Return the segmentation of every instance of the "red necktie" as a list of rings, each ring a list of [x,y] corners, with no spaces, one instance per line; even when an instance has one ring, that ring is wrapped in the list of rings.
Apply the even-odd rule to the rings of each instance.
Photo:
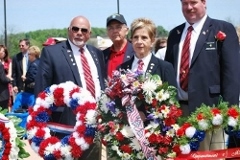
[[[189,51],[190,45],[191,35],[193,28],[194,27],[190,26],[188,27],[188,31],[185,39],[184,42],[182,50],[181,62],[180,67],[180,85],[183,90],[186,91],[188,90],[188,84],[189,68],[189,61],[190,49]]]
[[[143,72],[143,68],[144,62],[142,60],[138,60],[138,64],[137,71],[139,71]]]
[[[81,47],[80,51],[82,67],[84,74],[84,76],[86,84],[87,90],[91,92],[89,93],[91,93],[94,98],[95,96],[95,87],[91,73],[89,64],[88,63],[88,62],[84,53],[84,49],[82,48]]]

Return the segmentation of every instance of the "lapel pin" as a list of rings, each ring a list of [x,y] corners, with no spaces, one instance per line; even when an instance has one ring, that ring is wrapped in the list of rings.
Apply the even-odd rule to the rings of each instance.
[[[128,54],[127,56],[128,60],[130,57]]]
[[[71,58],[72,63],[73,61],[73,59]]]
[[[68,53],[72,52],[70,51],[72,50],[67,50]]]
[[[74,66],[77,64],[73,63]]]
[[[204,35],[206,35],[206,32],[204,31],[201,33]]]
[[[177,34],[180,34],[181,33],[178,29],[177,32]]]

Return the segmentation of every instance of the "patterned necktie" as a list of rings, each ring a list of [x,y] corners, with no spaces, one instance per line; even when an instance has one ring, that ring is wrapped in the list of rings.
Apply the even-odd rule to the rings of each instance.
[[[26,56],[28,55],[23,55],[22,64],[23,76],[25,76],[27,71],[27,60]]]
[[[143,72],[143,70],[144,62],[142,60],[138,60],[138,64],[137,71]]]
[[[93,80],[93,78],[91,74],[90,67],[88,63],[87,59],[84,53],[84,49],[82,48],[81,47],[80,51],[82,67],[84,73],[84,77],[86,84],[87,90],[91,93],[94,98],[95,96],[95,86]]]
[[[181,60],[180,69],[180,85],[183,90],[186,91],[188,90],[188,84],[189,68],[189,61],[190,49],[189,51],[190,45],[191,35],[193,28],[194,27],[190,26],[188,27],[188,31],[185,39],[184,42],[182,50]]]

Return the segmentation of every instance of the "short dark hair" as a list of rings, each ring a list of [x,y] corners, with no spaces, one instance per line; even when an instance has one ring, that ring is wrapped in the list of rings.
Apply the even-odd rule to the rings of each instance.
[[[25,38],[26,39],[20,39],[19,42],[20,43],[23,41],[25,41],[25,44],[29,46],[30,46],[30,42],[29,39]]]

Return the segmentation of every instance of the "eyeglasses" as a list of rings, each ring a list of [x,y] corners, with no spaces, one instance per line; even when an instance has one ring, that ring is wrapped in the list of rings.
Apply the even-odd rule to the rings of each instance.
[[[81,32],[85,34],[88,33],[88,29],[84,28],[81,28],[74,26],[71,27],[72,32],[76,33],[80,31],[79,30],[81,30]]]

